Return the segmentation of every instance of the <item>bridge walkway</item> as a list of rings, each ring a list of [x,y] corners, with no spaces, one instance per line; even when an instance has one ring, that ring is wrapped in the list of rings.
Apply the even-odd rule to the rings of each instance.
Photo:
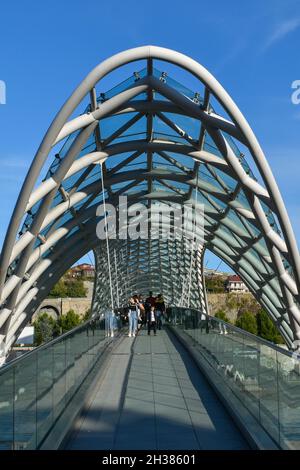
[[[112,450],[137,449],[155,450],[168,449],[248,449],[248,444],[220,401],[187,352],[170,331],[164,330],[158,331],[155,337],[152,331],[150,337],[143,329],[135,339],[124,337],[111,355],[105,371],[99,379],[89,403],[74,424],[65,448],[70,449],[108,449]]]

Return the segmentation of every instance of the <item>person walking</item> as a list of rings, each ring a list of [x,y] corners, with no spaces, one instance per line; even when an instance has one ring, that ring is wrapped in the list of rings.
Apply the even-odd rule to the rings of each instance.
[[[148,317],[151,311],[152,304],[148,297],[147,297],[144,303],[145,314],[144,315],[145,323],[144,321],[145,327],[148,323]]]
[[[151,306],[155,307],[156,302],[156,298],[153,295],[152,291],[149,291],[149,297],[146,298],[146,302],[149,304],[151,304]]]
[[[144,320],[145,314],[145,310],[144,303],[143,299],[141,295],[135,295],[134,298],[135,301],[137,306],[138,318],[138,325],[137,327],[138,329],[137,332],[145,322]]]
[[[163,294],[159,294],[156,299],[155,305],[157,317],[157,326],[159,330],[161,330],[162,324],[162,318],[164,317],[166,309],[165,306],[164,299],[162,295]]]
[[[128,337],[135,337],[137,328],[138,315],[137,304],[134,298],[132,296],[129,300],[128,311],[129,331]]]
[[[107,309],[105,313],[105,322],[106,336],[109,337],[114,337],[115,318],[115,312],[111,309]]]
[[[151,329],[153,329],[154,333],[155,336],[156,334],[157,317],[156,315],[155,308],[153,305],[150,310],[147,313],[148,334],[149,336],[150,334]]]
[[[145,304],[145,303],[143,299],[142,295],[139,295],[138,298],[139,307],[140,311],[140,316],[141,326],[145,324],[146,324]]]

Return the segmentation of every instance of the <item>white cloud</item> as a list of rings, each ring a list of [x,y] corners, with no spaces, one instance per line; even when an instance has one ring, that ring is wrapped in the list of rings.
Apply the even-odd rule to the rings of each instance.
[[[262,50],[265,51],[271,47],[277,42],[281,41],[282,40],[289,34],[293,32],[299,28],[300,26],[300,18],[294,18],[292,19],[283,21],[283,22],[277,25],[277,26],[272,33],[267,39]]]
[[[2,158],[0,156],[0,163],[2,168],[15,169],[25,169],[29,167],[29,162],[22,158],[10,158],[6,157]]]

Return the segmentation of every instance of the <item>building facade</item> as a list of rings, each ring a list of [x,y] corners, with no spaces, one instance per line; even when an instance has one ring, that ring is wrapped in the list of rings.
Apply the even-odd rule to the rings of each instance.
[[[227,292],[231,292],[244,293],[249,292],[249,290],[241,278],[237,275],[232,275],[228,277],[226,283],[226,288]]]
[[[81,264],[71,268],[69,271],[70,276],[76,278],[94,278],[95,276],[95,268],[93,265],[87,264]]]

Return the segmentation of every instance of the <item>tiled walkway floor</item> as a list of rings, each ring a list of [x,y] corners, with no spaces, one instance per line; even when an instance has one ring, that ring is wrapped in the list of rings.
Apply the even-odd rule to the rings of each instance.
[[[73,432],[67,446],[68,449],[225,449],[248,449],[248,445],[207,382],[184,349],[172,335],[165,331],[159,331],[156,336],[148,336],[144,330],[134,339],[125,337],[111,356],[109,365],[104,376],[99,381],[89,408],[74,426]]]

